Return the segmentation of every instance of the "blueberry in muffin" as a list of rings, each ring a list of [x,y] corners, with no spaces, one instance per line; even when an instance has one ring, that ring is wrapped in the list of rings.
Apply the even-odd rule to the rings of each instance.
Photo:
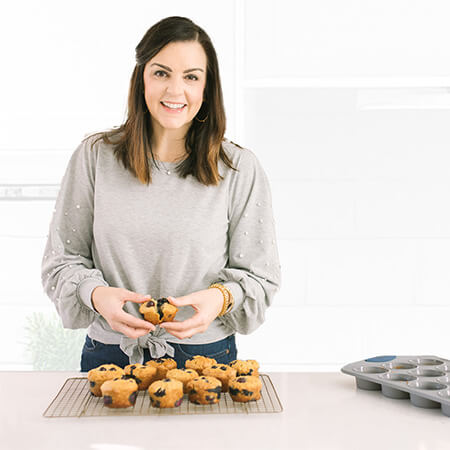
[[[199,355],[196,355],[189,359],[185,362],[185,367],[189,369],[195,370],[199,375],[202,375],[204,369],[218,363],[215,359]]]
[[[101,391],[103,396],[104,406],[111,408],[124,408],[132,406],[135,404],[137,396],[138,386],[133,377],[129,375],[125,375],[120,378],[116,378],[112,380],[107,381],[102,384]]]
[[[183,398],[183,382],[174,379],[167,378],[153,382],[148,389],[148,394],[149,394],[152,406],[158,408],[171,408],[180,406]]]
[[[234,360],[229,364],[232,368],[236,369],[237,376],[259,376],[259,363],[255,360]]]
[[[114,364],[103,364],[89,371],[87,377],[89,381],[91,393],[95,396],[100,397],[102,396],[101,389],[102,384],[106,381],[122,376],[124,374],[124,370],[120,367]]]
[[[211,376],[216,378],[220,380],[222,384],[222,392],[228,392],[229,383],[230,379],[235,378],[237,374],[235,369],[227,365],[223,364],[215,364],[209,367],[208,367],[203,370],[203,375],[207,376]]]
[[[259,377],[253,376],[240,376],[230,380],[229,386],[229,393],[233,401],[240,402],[247,402],[255,400],[259,400],[261,397],[261,393],[262,383]]]
[[[139,312],[144,316],[144,319],[150,322],[155,325],[157,325],[163,322],[172,322],[178,310],[176,306],[172,305],[167,298],[161,298],[157,300],[153,299],[141,304],[139,308]]]
[[[207,376],[202,376],[192,380],[188,382],[187,387],[189,401],[195,404],[203,405],[208,404],[214,404],[219,402],[221,394],[222,388],[221,381],[213,377]]]
[[[138,385],[138,390],[147,390],[151,383],[157,379],[157,368],[149,365],[138,364],[134,364],[125,366],[124,371],[126,375],[129,375],[134,377]]]

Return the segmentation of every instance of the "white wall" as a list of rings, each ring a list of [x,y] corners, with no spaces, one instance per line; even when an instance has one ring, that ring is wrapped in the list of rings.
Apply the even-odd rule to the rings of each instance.
[[[85,133],[119,124],[123,120],[129,78],[134,64],[134,48],[148,27],[167,15],[187,15],[208,31],[218,51],[229,125],[227,136],[256,152],[271,180],[284,284],[264,325],[251,336],[238,336],[240,356],[259,359],[265,370],[337,370],[348,362],[379,354],[432,354],[445,356],[450,290],[450,212],[450,166],[448,124],[450,120],[450,31],[446,22],[450,8],[446,1],[332,1],[302,2],[252,0],[227,2],[219,14],[213,1],[173,2],[166,6],[145,1],[117,2],[78,2],[72,6],[49,2],[17,1],[1,16],[0,44],[7,72],[2,74],[0,113],[0,243],[4,257],[0,259],[0,338],[3,345],[0,369],[29,368],[29,360],[23,352],[25,317],[33,311],[53,311],[40,286],[40,261],[56,189],[71,153]],[[20,200],[14,195],[30,196],[30,200]]]

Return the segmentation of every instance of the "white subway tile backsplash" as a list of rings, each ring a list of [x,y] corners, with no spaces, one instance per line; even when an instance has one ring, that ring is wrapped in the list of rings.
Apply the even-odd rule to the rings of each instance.
[[[275,307],[268,310],[265,323],[251,335],[237,337],[238,358],[259,360],[263,369],[266,365],[272,368],[280,367],[284,370],[297,370],[308,371],[313,366],[324,366],[336,371],[347,363],[383,354],[433,354],[444,357],[449,356],[447,333],[450,307],[400,307],[384,306],[375,308],[362,306],[357,308],[351,306],[325,307]]]
[[[390,0],[378,0],[375,5],[371,2],[355,2],[351,0],[310,2],[298,2],[286,0],[245,0],[246,33],[245,38],[245,76],[251,78],[314,77],[318,79],[325,77],[345,78],[350,76],[387,78],[398,77],[412,77],[449,74],[449,50],[446,44],[450,37],[450,32],[447,25],[445,2],[433,2],[433,8],[424,1]],[[271,61],[270,55],[277,55]]]
[[[44,251],[45,243],[45,238],[38,236],[36,237],[0,235],[0,247],[2,250],[2,256],[0,259],[0,286],[2,286],[2,292],[0,296],[0,305],[8,305],[14,310],[18,303],[38,306],[44,304],[51,304],[50,300],[45,296],[41,282],[41,262]]]
[[[354,205],[357,194],[357,184],[333,181],[328,182],[314,181],[292,180],[283,181],[276,180],[271,183],[274,214],[276,221],[278,235],[282,239],[329,237],[352,237],[355,232],[355,210]]]
[[[356,236],[396,237],[400,239],[408,237],[450,237],[450,209],[448,205],[450,197],[450,178],[446,180],[422,178],[414,181],[406,180],[387,180],[360,182],[353,191],[355,196]]]
[[[426,239],[418,242],[418,268],[417,295],[417,304],[431,306],[437,305],[448,306],[450,303],[450,239]]]
[[[281,239],[311,238],[356,238],[387,237],[391,238],[440,237],[450,237],[450,208],[444,207],[450,197],[450,177],[449,180],[387,180],[352,182],[337,181],[273,180],[272,185],[273,206],[279,235]]]
[[[364,321],[363,335],[364,339],[364,356],[374,356],[382,354],[430,354],[445,357],[449,355],[447,331],[448,331],[448,319],[450,312],[450,306],[410,306],[406,308],[402,307],[385,307],[357,310],[353,313],[355,320]]]
[[[77,142],[72,149],[48,150],[31,149],[0,150],[0,184],[26,184],[53,183],[58,184],[61,182],[71,155],[78,144]]]
[[[242,359],[258,359],[262,365],[267,364],[273,365],[282,364],[315,364],[325,362],[335,364],[348,359],[356,358],[363,353],[362,323],[354,319],[357,315],[352,308],[338,307],[307,307],[276,307],[268,309],[266,313],[266,321],[260,328],[250,335],[237,337],[238,349],[238,357]]]
[[[22,238],[42,238],[42,241],[48,233],[50,223],[52,219],[55,200],[46,200],[42,201],[0,201],[0,237],[8,237],[13,239]],[[9,250],[14,251],[14,246],[6,241],[2,247],[4,251]]]
[[[280,240],[278,242],[279,253],[281,266],[281,288],[275,297],[274,305],[281,306],[299,306],[306,303],[307,295],[307,268],[309,252],[309,242],[305,240]]]
[[[275,87],[264,89],[247,89],[245,93],[245,137],[240,144],[253,150],[261,161],[271,180],[357,181],[408,180],[413,182],[422,181],[448,180],[450,176],[450,139],[446,130],[450,121],[450,110],[403,110],[357,111],[357,89],[285,88]],[[289,97],[290,101],[280,109],[280,99]],[[263,114],[264,110],[276,113]]]
[[[357,308],[364,306],[384,307],[384,305],[396,305],[412,309],[415,305],[436,306],[445,306],[450,304],[450,239],[403,239],[331,240],[308,239],[282,240],[278,242],[282,267],[282,283],[280,291],[275,298],[274,305],[298,307],[308,305],[353,306]]]
[[[308,257],[307,303],[311,305],[352,305],[356,307],[371,305],[411,305],[415,300],[416,295],[414,281],[417,277],[417,246],[415,240],[381,239],[354,239],[352,240],[314,240],[310,241]]]

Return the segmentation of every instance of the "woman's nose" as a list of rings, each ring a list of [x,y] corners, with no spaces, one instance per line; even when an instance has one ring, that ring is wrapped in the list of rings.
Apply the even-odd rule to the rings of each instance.
[[[175,96],[183,93],[183,80],[178,77],[172,76],[170,80],[169,81],[167,88],[167,92]]]

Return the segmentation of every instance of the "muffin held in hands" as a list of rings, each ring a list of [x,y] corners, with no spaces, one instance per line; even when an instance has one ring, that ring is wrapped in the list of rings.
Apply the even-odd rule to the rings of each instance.
[[[178,310],[176,306],[172,305],[167,298],[161,298],[157,300],[153,299],[141,304],[139,308],[139,312],[144,315],[144,319],[150,322],[155,325],[157,325],[163,322],[172,322]]]
[[[234,360],[228,365],[236,370],[238,376],[259,376],[259,363],[255,360]]]
[[[222,392],[227,392],[229,385],[229,381],[237,376],[236,370],[227,365],[223,364],[215,364],[210,367],[203,369],[203,375],[207,376],[211,376],[221,381],[222,385]]]
[[[104,382],[101,389],[103,396],[104,405],[110,408],[124,408],[132,406],[135,404],[138,390],[138,385],[134,379],[128,375]]]
[[[148,389],[148,393],[150,397],[152,406],[158,408],[171,408],[180,406],[183,398],[183,382],[173,379],[166,378],[166,379],[153,382]]]
[[[191,369],[196,371],[199,375],[202,375],[203,370],[208,367],[212,366],[213,365],[218,363],[215,359],[199,355],[194,356],[185,362],[185,366],[187,369]]]
[[[157,379],[157,368],[152,366],[140,364],[126,365],[124,369],[125,374],[134,377],[134,378],[138,385],[138,390],[147,390],[151,383]]]
[[[187,386],[189,401],[195,404],[214,404],[219,402],[222,389],[221,381],[213,377],[206,376],[202,376],[192,380],[188,382]]]
[[[107,381],[124,375],[124,370],[120,367],[114,364],[103,364],[89,371],[87,377],[90,383],[90,390],[93,395],[98,397],[102,397],[101,388],[102,384]]]
[[[167,372],[172,369],[177,369],[177,364],[175,360],[171,358],[166,358],[162,357],[154,360],[150,360],[145,363],[145,365],[153,367],[157,369],[156,377],[155,377],[154,381],[161,380],[167,377]]]
[[[233,401],[240,402],[247,402],[255,400],[259,400],[261,397],[261,393],[262,383],[259,377],[255,376],[241,376],[230,380],[229,387],[229,393]]]

